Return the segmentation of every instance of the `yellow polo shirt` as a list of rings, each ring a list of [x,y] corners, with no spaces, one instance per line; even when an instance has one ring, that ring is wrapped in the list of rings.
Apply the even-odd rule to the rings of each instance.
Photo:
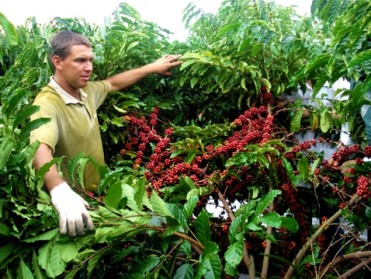
[[[97,115],[97,110],[107,97],[109,86],[105,81],[89,82],[86,87],[81,90],[81,102],[71,96],[66,92],[51,78],[51,82],[35,97],[34,104],[40,107],[39,111],[32,115],[31,119],[35,119],[43,117],[50,118],[51,121],[41,126],[37,129],[31,132],[30,141],[32,143],[36,141],[46,144],[52,149],[55,157],[63,157],[61,168],[64,175],[64,179],[71,184],[67,170],[67,164],[70,159],[82,152],[87,155],[92,157],[100,164],[104,164],[104,155],[99,125]],[[99,174],[91,164],[85,165],[84,180],[86,190],[94,191],[100,180]]]

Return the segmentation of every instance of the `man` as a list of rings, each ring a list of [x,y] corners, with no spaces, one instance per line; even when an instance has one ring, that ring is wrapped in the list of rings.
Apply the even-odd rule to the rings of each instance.
[[[84,229],[93,230],[94,226],[90,216],[86,208],[88,204],[70,188],[67,176],[67,161],[82,152],[92,157],[100,164],[104,164],[104,156],[97,114],[97,110],[104,101],[109,92],[126,88],[134,84],[149,75],[154,73],[167,76],[171,75],[170,69],[181,64],[179,60],[180,55],[167,55],[154,62],[138,68],[126,71],[98,82],[89,81],[93,68],[93,61],[94,57],[90,43],[86,37],[70,31],[61,31],[53,37],[51,42],[52,52],[50,57],[54,70],[54,76],[51,77],[50,82],[35,98],[34,104],[40,107],[40,111],[33,115],[32,119],[43,117],[50,118],[50,121],[32,132],[30,138],[31,143],[39,140],[40,145],[35,155],[34,166],[37,170],[46,163],[50,162],[54,157],[64,157],[61,166],[64,176],[60,175],[57,166],[53,165],[46,174],[44,178],[45,187],[50,193],[52,202],[59,216],[60,233],[72,236],[84,234]],[[99,175],[92,166],[86,166],[84,179],[87,189],[93,189],[99,182]]]

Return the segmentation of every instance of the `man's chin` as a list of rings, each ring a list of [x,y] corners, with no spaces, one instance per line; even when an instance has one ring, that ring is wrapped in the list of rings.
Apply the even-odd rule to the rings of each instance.
[[[89,81],[89,80],[81,82],[80,83],[80,88],[86,87]]]

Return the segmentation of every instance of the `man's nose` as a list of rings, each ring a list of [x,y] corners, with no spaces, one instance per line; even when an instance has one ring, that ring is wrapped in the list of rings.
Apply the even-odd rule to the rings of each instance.
[[[84,67],[86,71],[92,71],[93,69],[93,65],[92,61],[88,61],[85,63],[85,67]]]

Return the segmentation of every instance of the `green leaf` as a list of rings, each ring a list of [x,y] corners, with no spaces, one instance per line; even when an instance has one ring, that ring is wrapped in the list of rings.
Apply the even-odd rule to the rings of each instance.
[[[325,110],[321,112],[320,117],[320,128],[323,133],[327,133],[331,126],[331,119],[327,110]]]
[[[283,157],[283,165],[286,170],[288,176],[293,185],[297,185],[299,181],[298,175],[297,177],[295,174],[293,168],[291,164],[287,159]]]
[[[190,85],[191,83],[191,88],[195,88],[194,87],[196,84],[198,80],[198,78],[197,77],[193,77],[192,79],[191,77]]]
[[[122,185],[121,187],[121,182],[117,182],[117,183],[112,184],[110,188],[108,189],[107,193],[104,198],[104,202],[107,207],[110,208],[118,209],[119,206],[122,198],[123,190]]]
[[[235,214],[235,217],[237,217],[241,215],[244,216],[241,218],[246,219],[252,215],[253,215],[256,206],[257,200],[250,200],[249,202],[240,206],[237,210]]]
[[[217,279],[222,278],[222,266],[221,261],[218,255],[215,253],[208,257],[207,258],[204,262],[203,260],[203,264],[207,270],[207,271],[204,276],[205,279]]]
[[[122,168],[118,168],[112,171],[109,171],[106,173],[102,175],[102,178],[100,183],[98,186],[97,191],[98,195],[102,195],[103,191],[107,189],[111,184],[116,183],[119,179],[120,181],[120,176],[123,170]]]
[[[56,228],[49,231],[47,231],[41,234],[34,237],[29,238],[27,239],[22,240],[27,243],[33,243],[37,241],[47,241],[53,239],[58,235],[59,235],[59,228]]]
[[[197,59],[191,59],[184,61],[180,67],[180,70],[182,70],[186,68],[187,67],[188,67],[193,64],[199,62],[199,60]]]
[[[10,232],[10,228],[6,225],[2,223],[0,223],[0,235],[7,236],[11,236]]]
[[[113,256],[111,260],[112,263],[117,263],[121,261],[127,256],[131,253],[137,250],[138,248],[137,246],[133,245],[132,245],[128,247],[124,249],[123,249]]]
[[[208,241],[204,246],[204,248],[202,252],[202,259],[205,259],[214,255],[218,254],[219,250],[219,249],[218,245],[214,242]]]
[[[169,209],[168,209],[166,204],[158,195],[155,191],[153,191],[150,198],[150,202],[153,208],[154,212],[160,215],[165,216],[171,216]]]
[[[307,157],[303,156],[299,161],[298,163],[298,167],[302,181],[306,181],[308,177],[309,173],[310,167]]]
[[[224,269],[226,273],[234,278],[239,275],[239,272],[238,272],[236,267],[234,266],[232,266],[227,262],[224,267]]]
[[[188,185],[190,189],[197,189],[197,188],[193,180],[188,176],[187,176],[183,178],[182,177],[182,182],[184,182]]]
[[[15,113],[14,111],[19,104],[23,101],[28,92],[26,89],[17,89],[15,93],[9,100],[10,101],[6,102],[4,100],[3,107],[3,111],[4,115],[10,117],[12,113],[16,114]],[[1,14],[0,12],[0,16],[1,18]]]
[[[62,243],[60,247],[60,252],[62,260],[67,263],[71,261],[76,259],[81,245],[76,242],[69,242],[65,243]]]
[[[190,242],[186,241],[182,243],[179,249],[178,253],[181,255],[183,254],[187,256],[190,256],[192,252],[192,248]]]
[[[59,163],[62,161],[62,158],[56,157],[58,158],[53,158],[50,162],[46,163],[37,170],[35,175],[36,179],[40,179],[44,178],[45,175],[54,164],[58,164]]]
[[[198,198],[199,193],[199,189],[193,189],[187,192],[187,194],[186,199],[189,200],[193,197],[196,196]]]
[[[47,123],[52,119],[48,118],[39,118],[34,120],[33,120],[28,123],[23,127],[19,136],[20,140],[23,140],[29,137],[29,134],[34,130]]]
[[[78,183],[84,190],[85,188],[84,179],[85,167],[90,161],[91,163],[91,158],[85,157],[86,158],[81,158],[79,161],[79,170],[77,174],[78,179]],[[95,165],[93,164],[92,164],[93,166]]]
[[[145,183],[146,183],[144,178],[142,178],[138,180],[135,185],[135,190],[134,199],[139,210],[142,210],[143,200],[145,198],[147,198],[146,187]]]
[[[223,36],[227,33],[231,32],[235,32],[240,26],[242,24],[238,23],[231,23],[233,24],[229,24],[222,27],[218,32],[216,36],[218,38],[219,38]]]
[[[189,197],[188,201],[183,205],[183,213],[184,215],[187,219],[191,217],[199,199],[197,195],[192,195],[194,196]]]
[[[25,121],[29,119],[31,115],[35,113],[40,110],[40,107],[38,106],[30,106],[26,108],[19,113],[15,119],[13,125],[13,129],[14,129],[20,124]]]
[[[312,253],[304,258],[300,263],[302,265],[308,263],[312,265],[318,264],[320,261],[319,255],[320,251],[319,245],[316,242],[313,246],[312,251]]]
[[[243,247],[244,243],[243,240],[239,240],[229,246],[225,254],[225,259],[228,264],[232,267],[236,267],[241,261],[243,257]]]
[[[313,175],[319,164],[320,164],[321,160],[322,159],[318,158],[312,163],[310,173]]]
[[[188,263],[186,263],[182,265],[177,269],[173,278],[176,279],[193,279],[194,277],[194,272],[192,266]]]
[[[371,60],[371,49],[369,49],[361,52],[354,56],[350,62],[349,63],[348,67],[352,67],[364,65],[367,62],[365,61]]]
[[[0,219],[4,218],[3,217],[3,209],[6,208],[6,207],[8,203],[8,199],[0,199]]]
[[[32,254],[32,269],[34,277],[38,279],[44,279],[46,277],[42,271],[38,263],[38,260],[36,252],[33,249]]]
[[[241,239],[240,236],[244,234],[244,224],[246,223],[246,219],[244,215],[239,215],[232,221],[229,227],[229,233],[228,235],[230,243],[232,243],[237,240]]]
[[[15,45],[19,42],[18,41],[17,31],[14,25],[8,20],[4,14],[0,12],[0,25],[3,30],[4,30],[6,37],[6,38],[10,45]]]
[[[179,231],[183,231],[182,225],[181,224],[181,220],[179,220],[176,218],[170,216],[166,216],[166,228],[164,232],[163,233],[164,236],[170,236],[174,234],[175,232]],[[186,223],[185,226],[187,227]]]
[[[324,67],[330,59],[331,58],[330,55],[326,54],[324,54],[316,57],[309,62],[311,63],[308,63],[305,69],[305,73],[309,73],[313,70],[317,69],[320,67]]]
[[[133,231],[138,230],[138,232],[144,230],[143,228],[135,229],[137,228],[133,227],[132,223],[125,221],[121,221],[119,226],[114,228],[113,230],[110,230],[107,236],[107,240],[112,241],[112,239],[118,239],[116,238],[121,237],[125,234]],[[101,237],[100,241],[102,242],[102,240],[106,241],[108,241]]]
[[[133,48],[139,44],[139,42],[134,42],[130,43],[126,50],[127,51],[131,50]]]
[[[110,123],[116,126],[117,127],[122,127],[124,125],[122,119],[122,118],[115,116],[114,116],[110,119]]]
[[[104,255],[104,249],[103,252],[99,252],[95,253],[92,257],[91,256],[88,262],[87,269],[87,278],[91,278],[91,275],[93,271],[97,266],[100,262],[101,259]]]
[[[269,205],[273,202],[276,197],[281,194],[281,191],[279,190],[271,190],[271,191],[267,193],[264,197],[257,202],[257,205],[254,214],[256,216],[258,216],[263,213],[263,211],[267,209]]]
[[[245,90],[247,90],[246,83],[246,78],[242,78],[240,84],[241,87]],[[244,96],[244,94],[242,94],[240,95]],[[241,100],[241,97],[240,98]]]
[[[116,106],[117,105],[113,105],[114,109],[122,114],[127,114],[127,111],[126,110]]]
[[[265,86],[268,91],[270,91],[272,86],[271,85],[271,84],[268,79],[262,78],[260,78],[260,82]]]
[[[34,277],[32,273],[30,268],[25,264],[22,258],[21,258],[19,266],[17,272],[17,279],[33,279]]]
[[[179,223],[181,224],[183,232],[188,230],[188,223],[187,219],[184,215],[182,208],[180,207],[176,204],[168,204],[168,207],[171,213],[175,218],[177,220],[176,229],[179,229]]]
[[[204,245],[206,245],[211,239],[211,233],[209,221],[209,216],[207,212],[203,209],[199,215],[198,216],[195,222],[196,228],[196,235],[200,242]]]
[[[282,223],[280,215],[276,212],[270,212],[258,218],[264,224],[268,226],[276,228],[280,228]]]
[[[60,252],[61,247],[59,243],[55,243],[51,241],[49,241],[39,249],[39,253],[38,260],[40,266],[45,270],[46,270],[48,276],[51,277],[55,277],[63,273],[66,266],[66,263],[62,260]]]
[[[244,38],[240,45],[239,44],[238,53],[242,53],[248,50],[250,47],[251,38]]]
[[[148,255],[150,256],[145,256],[141,258],[140,262],[136,263],[138,264],[133,264],[133,270],[140,270],[141,273],[144,274],[151,271],[153,269],[160,263],[160,259],[158,256],[152,255]]]
[[[367,206],[365,212],[365,216],[369,219],[371,219],[371,207]]]
[[[301,126],[301,122],[303,114],[303,110],[301,109],[296,109],[294,115],[292,118],[290,124],[290,132],[296,132],[300,130]]]
[[[82,266],[78,266],[73,269],[68,271],[68,274],[63,278],[66,279],[71,279],[75,278],[75,276],[80,270],[81,268],[82,270]]]
[[[11,134],[7,134],[1,139],[0,150],[1,150],[0,155],[0,170],[6,167],[7,163],[12,152],[13,148],[15,145],[15,143]]]
[[[299,227],[299,225],[295,218],[288,217],[281,217],[281,223],[282,221],[281,227],[285,228],[290,231],[290,232],[295,233],[298,231]]]
[[[2,263],[14,252],[16,248],[16,244],[11,242],[6,244],[1,245],[0,250],[0,263]]]
[[[14,154],[14,156],[11,156],[9,162],[8,160],[8,164],[13,165],[17,165],[21,163],[28,164],[32,162],[34,157],[34,155],[39,146],[40,143],[36,141],[36,142],[33,143],[20,150],[18,150],[17,154]]]
[[[135,191],[133,187],[127,184],[123,184],[122,186],[121,184],[122,190],[122,194],[121,198],[123,198],[127,200],[127,205],[129,208],[138,212],[140,211],[137,203],[135,199]]]

